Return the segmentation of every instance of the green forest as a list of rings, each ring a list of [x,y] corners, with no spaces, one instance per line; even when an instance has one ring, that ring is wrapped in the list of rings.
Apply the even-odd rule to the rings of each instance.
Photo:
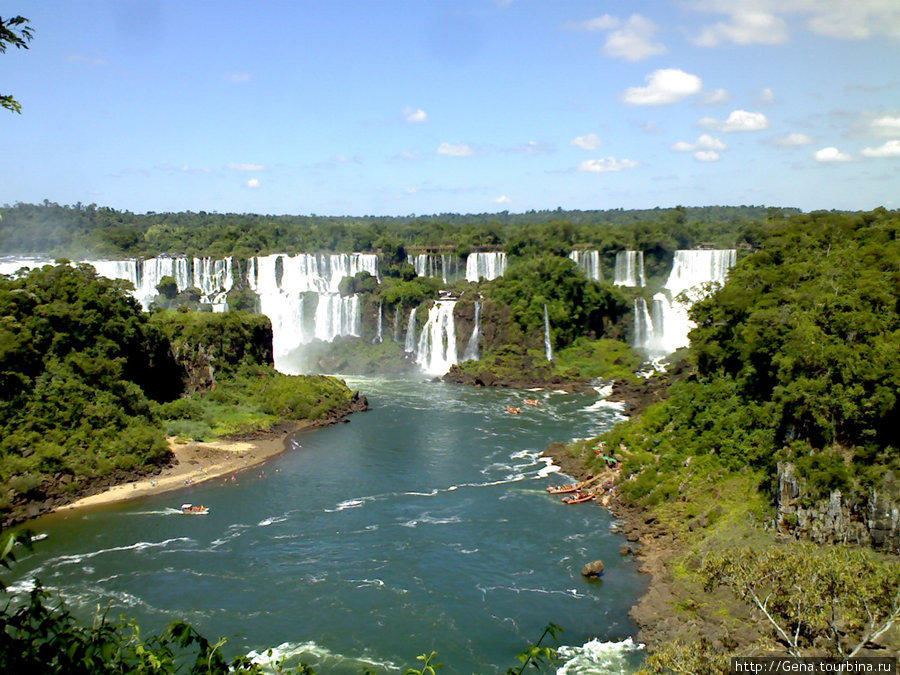
[[[521,214],[507,213],[394,217],[277,216],[197,212],[136,214],[91,204],[66,206],[46,201],[38,205],[22,203],[0,207],[0,251],[4,254],[29,254],[72,257],[150,257],[160,254],[246,257],[277,252],[309,252],[394,251],[398,245],[413,250],[453,251],[463,255],[474,249],[506,249],[512,255],[531,255],[538,251],[567,253],[576,245],[614,251],[629,248],[647,251],[688,247],[703,242],[733,246],[737,232],[752,224],[798,210],[749,206],[677,207],[670,209],[593,211],[534,211]]]
[[[235,312],[219,314],[178,311],[143,312],[121,282],[99,277],[91,266],[62,264],[35,269],[22,278],[0,278],[0,513],[7,523],[31,516],[118,481],[159,470],[171,460],[166,435],[200,439],[266,429],[286,419],[317,419],[347,406],[353,395],[342,381],[320,376],[287,376],[275,372],[271,363],[271,327],[266,317]]]
[[[892,654],[900,641],[895,625],[900,616],[900,567],[894,558],[900,542],[889,512],[899,503],[900,440],[896,423],[900,410],[900,214],[880,209],[853,215],[814,213],[768,223],[754,232],[753,243],[759,249],[736,264],[723,287],[691,309],[696,328],[679,367],[663,378],[664,398],[597,439],[573,444],[569,451],[600,471],[602,464],[589,449],[601,440],[622,461],[616,489],[625,507],[642,509],[647,523],[658,523],[681,543],[667,571],[680,603],[675,614],[718,629],[704,635],[672,632],[669,645],[649,661],[651,672],[729,672],[721,655],[766,650],[794,654]],[[738,624],[756,619],[764,624],[754,639],[736,639]],[[784,486],[786,475],[796,476],[799,495]],[[730,602],[714,591],[725,588],[734,591]],[[791,543],[798,539],[814,539],[815,547]],[[762,604],[767,595],[778,603]]]

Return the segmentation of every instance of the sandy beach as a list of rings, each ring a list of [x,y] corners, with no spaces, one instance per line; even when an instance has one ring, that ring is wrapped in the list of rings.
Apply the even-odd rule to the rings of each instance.
[[[110,503],[168,492],[218,478],[231,476],[237,472],[258,465],[287,449],[288,439],[292,433],[302,429],[306,425],[298,424],[286,431],[274,432],[270,435],[251,440],[176,443],[174,438],[167,439],[175,458],[173,466],[165,469],[158,475],[117,485],[98,493],[60,507],[56,511],[63,511],[84,507]]]

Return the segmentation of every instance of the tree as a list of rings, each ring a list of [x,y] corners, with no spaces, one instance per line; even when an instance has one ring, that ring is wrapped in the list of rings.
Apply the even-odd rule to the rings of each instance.
[[[32,39],[33,35],[29,20],[18,15],[10,19],[4,20],[0,16],[0,53],[5,53],[8,45],[21,49],[28,49],[28,42]],[[10,95],[0,95],[0,106],[14,112],[21,113],[21,104]]]
[[[882,559],[869,552],[839,547],[818,548],[810,543],[761,550],[745,549],[710,555],[701,571],[707,591],[720,586],[728,587],[743,601],[758,611],[773,628],[777,638],[792,656],[799,657],[808,653],[824,650],[829,657],[853,658],[868,644],[874,642],[900,620],[900,564]]]

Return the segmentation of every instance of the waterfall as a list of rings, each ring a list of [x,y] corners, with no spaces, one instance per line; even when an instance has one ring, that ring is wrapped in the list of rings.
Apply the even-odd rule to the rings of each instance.
[[[373,344],[379,344],[383,342],[383,301],[379,299],[376,328],[376,334],[372,341]]]
[[[395,344],[400,342],[400,306],[398,303],[395,307],[392,330],[392,340]]]
[[[736,263],[736,251],[732,249],[719,250],[679,250],[675,252],[672,269],[664,288],[653,296],[649,317],[646,317],[646,301],[642,301],[644,318],[639,317],[638,300],[635,301],[635,345],[644,348],[652,358],[659,358],[689,344],[688,334],[695,324],[689,319],[689,310],[693,304],[707,295],[706,283],[724,284],[728,270]],[[650,319],[650,327],[645,329],[640,342],[637,327],[639,322]]]
[[[464,352],[462,360],[479,360],[480,356],[480,348],[481,326],[480,322],[481,308],[481,302],[476,300],[475,305],[474,327]]]
[[[299,254],[295,256],[276,254],[254,258],[248,267],[248,282],[252,290],[259,295],[262,313],[269,317],[273,326],[273,350],[277,368],[285,372],[294,372],[297,368],[287,362],[287,357],[301,345],[316,339],[329,342],[340,336],[360,336],[360,301],[358,295],[340,296],[339,287],[342,278],[364,271],[379,279],[377,255],[353,253],[348,254]],[[315,302],[315,312],[311,312],[311,307],[304,307],[304,302]],[[312,320],[311,330],[305,323],[310,316]]]
[[[617,285],[631,287],[644,287],[646,283],[644,272],[644,260],[643,251],[624,250],[626,251],[619,251],[616,255],[614,284]]]
[[[408,353],[415,353],[416,349],[416,321],[415,317],[416,309],[414,306],[410,312],[405,340],[404,351]]]
[[[422,254],[414,256],[408,254],[407,261],[414,266],[417,276],[424,277],[441,278],[444,284],[455,282],[461,278],[459,257],[452,254]]]
[[[425,373],[436,376],[444,375],[452,365],[457,364],[457,352],[453,312],[456,300],[438,300],[429,310],[428,320],[423,328],[418,341],[416,352],[416,362]]]
[[[573,260],[584,273],[589,280],[598,281],[602,280],[602,274],[600,264],[600,255],[598,250],[580,251],[576,250],[571,252],[568,257]]]
[[[551,337],[547,305],[544,304],[544,343],[546,359],[550,362],[553,357],[552,352]]]
[[[466,264],[466,280],[472,282],[477,282],[482,278],[488,281],[501,276],[505,273],[506,265],[506,254],[503,252],[480,252],[468,254]]]
[[[635,298],[633,306],[634,318],[634,333],[632,342],[632,346],[638,348],[645,348],[649,343],[653,333],[654,326],[645,298]]]
[[[214,311],[227,311],[227,293],[233,288],[233,260],[231,256],[218,260],[209,257],[201,258],[193,258],[193,286],[201,290],[201,302],[212,305]]]

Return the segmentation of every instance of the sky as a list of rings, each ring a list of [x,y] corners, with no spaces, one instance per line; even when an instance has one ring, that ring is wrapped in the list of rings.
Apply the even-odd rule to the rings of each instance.
[[[759,205],[822,209],[900,208],[900,0],[215,0],[4,0],[0,16],[29,18],[34,34],[29,48],[0,52],[0,93],[17,98],[22,115],[0,110],[0,204],[52,202],[94,204],[138,212],[191,211],[365,216],[573,209],[641,208],[714,205]]]

